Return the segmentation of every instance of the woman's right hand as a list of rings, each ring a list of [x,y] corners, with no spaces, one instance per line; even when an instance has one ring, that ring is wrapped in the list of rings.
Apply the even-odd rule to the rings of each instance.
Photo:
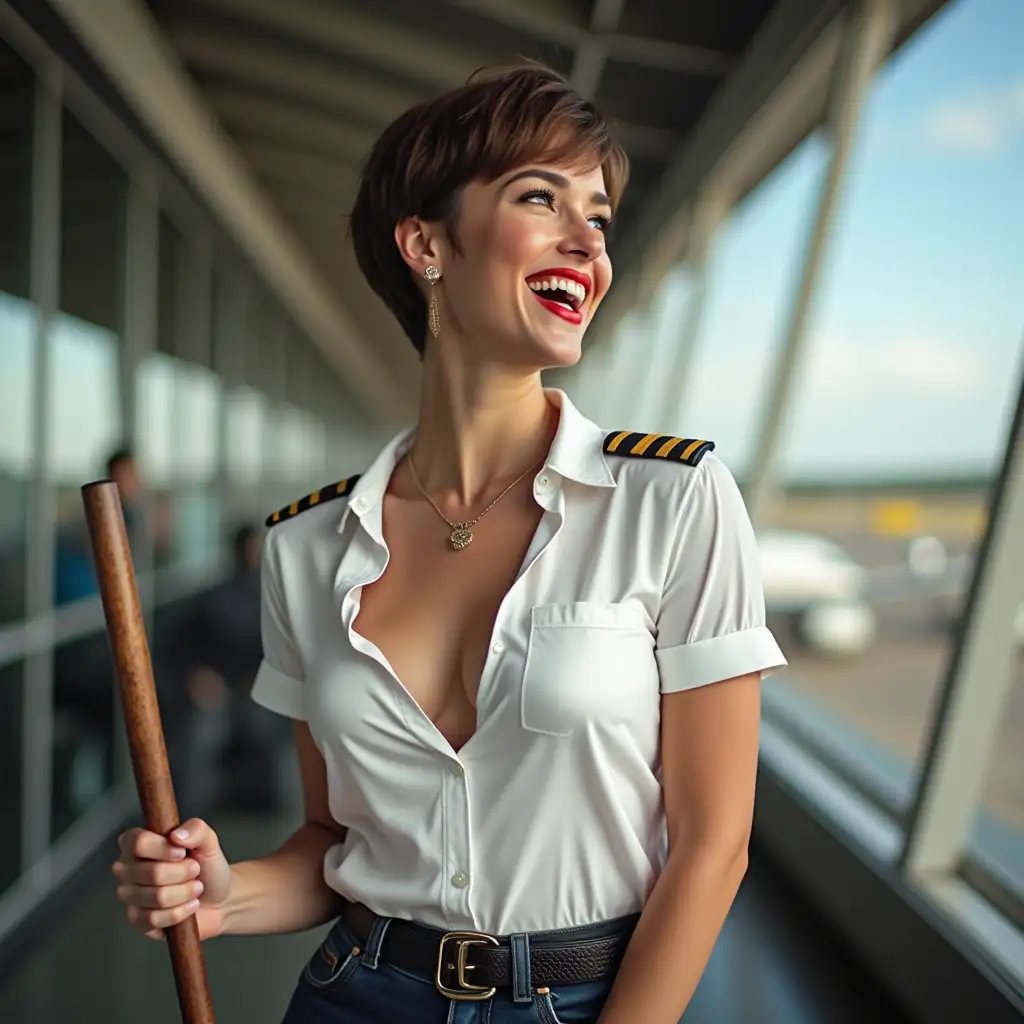
[[[231,869],[221,849],[216,833],[202,820],[194,818],[185,822],[168,837],[140,828],[129,829],[119,836],[118,843],[121,853],[110,869],[118,880],[117,897],[127,905],[127,916],[130,923],[149,938],[162,939],[166,928],[196,914],[201,940],[222,933],[226,906],[231,889]]]

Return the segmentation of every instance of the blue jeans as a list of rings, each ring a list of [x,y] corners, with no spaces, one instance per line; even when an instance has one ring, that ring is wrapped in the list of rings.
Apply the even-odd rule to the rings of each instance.
[[[384,930],[376,929],[358,955],[352,949],[363,946],[340,919],[304,967],[282,1024],[595,1024],[611,989],[614,978],[531,992],[528,1001],[515,1002],[511,988],[499,990],[493,998],[476,1002],[452,1001],[436,989],[433,977],[415,975],[385,962],[379,955]]]

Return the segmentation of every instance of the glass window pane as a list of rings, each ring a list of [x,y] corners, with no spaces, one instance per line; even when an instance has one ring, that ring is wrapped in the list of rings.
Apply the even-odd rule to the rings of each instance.
[[[1020,49],[1007,41],[1024,30],[1024,7],[1006,0],[962,0],[946,6],[881,73],[871,91],[814,309],[808,348],[783,452],[789,493],[773,532],[761,534],[766,593],[784,636],[791,670],[765,690],[799,696],[831,754],[851,778],[898,813],[912,800],[937,692],[948,665],[1020,377],[1024,217],[1019,184],[1024,178],[1024,140],[1016,117],[1022,68]]]
[[[247,290],[244,312],[244,377],[245,383],[277,399],[283,398],[286,384],[286,350],[282,316],[279,309],[261,285],[253,284]]]
[[[140,364],[137,381],[138,395],[138,445],[145,482],[156,492],[154,510],[157,515],[157,564],[204,566],[215,556],[218,544],[219,518],[218,505],[212,489],[217,466],[217,448],[220,384],[215,374],[206,369],[160,353],[153,353]]]
[[[70,316],[118,335],[122,329],[122,261],[127,188],[126,173],[115,160],[70,112],[64,111],[62,132],[61,245],[60,309]]]
[[[175,416],[177,449],[176,454],[176,483],[172,525],[172,557],[177,565],[203,569],[217,559],[220,542],[220,506],[214,486],[217,463],[218,418],[221,395],[220,383],[212,372],[194,364],[181,362],[177,369]]]
[[[120,343],[124,226],[127,181],[124,171],[74,117],[65,110],[62,124],[61,237],[61,265],[59,311],[50,335],[49,379],[45,382],[50,443],[46,469],[57,490],[57,525],[55,575],[55,601],[58,605],[96,594],[79,488],[84,482],[107,475],[107,460],[122,442],[118,356]]]
[[[0,623],[22,618],[25,610],[25,570],[28,488],[32,456],[32,401],[34,394],[34,307],[28,302],[30,197],[34,79],[27,65],[0,39],[0,81],[4,99],[0,131],[0,279],[0,471]]]
[[[4,842],[0,844],[0,896],[20,875],[22,828],[23,744],[23,696],[24,665],[19,662],[0,667],[0,814],[4,823]]]
[[[30,303],[0,292],[0,407],[5,408],[4,421],[11,431],[0,431],[0,622],[11,622],[25,615],[27,518],[32,453],[31,431],[32,399],[34,392],[34,313]]]
[[[149,508],[153,530],[153,567],[161,567],[173,559],[171,540],[174,528],[173,496],[176,440],[174,416],[176,396],[176,360],[161,353],[151,353],[140,361],[136,375],[136,442],[141,484],[148,491],[150,498]]]
[[[170,563],[179,568],[205,569],[217,563],[222,542],[221,529],[221,508],[217,496],[212,490],[194,487],[182,487],[174,491],[171,508],[171,540]]]
[[[176,225],[162,211],[159,216],[158,243],[157,325],[156,348],[170,355],[178,355],[181,349],[181,333],[185,326],[182,322],[181,250],[185,243]]]
[[[115,701],[116,684],[106,632],[99,632],[62,645],[54,651],[54,683],[53,798],[51,808],[52,839],[56,840],[98,800],[107,792],[113,782],[113,766],[118,706]]]
[[[175,421],[178,449],[176,461],[177,470],[176,475],[180,481],[195,484],[213,482],[217,468],[218,421],[221,398],[221,383],[213,372],[195,364],[181,363],[179,367],[175,412]]]
[[[302,478],[303,446],[303,437],[301,413],[296,407],[285,403],[277,403],[274,412],[274,426],[271,440],[273,455],[269,472],[272,480],[293,483]]]
[[[327,482],[325,473],[326,459],[326,427],[322,420],[317,416],[311,413],[306,413],[307,429],[307,478],[310,488],[318,487]]]
[[[811,136],[740,204],[720,230],[709,259],[705,287],[707,291],[687,380],[670,382],[679,398],[678,411],[666,430],[684,437],[710,438],[716,442],[716,452],[739,477],[745,476],[754,453],[772,360],[778,355],[785,318],[800,269],[800,257],[828,153],[819,136]],[[684,301],[699,302],[691,282],[679,281]]]
[[[161,353],[152,353],[144,358],[138,366],[136,383],[137,393],[137,446],[141,466],[149,486],[156,488],[164,488],[170,485],[174,477],[176,433],[175,411],[176,361]]]
[[[55,604],[60,605],[97,593],[91,566],[80,493],[81,484],[106,475],[106,460],[120,442],[120,424],[118,394],[117,339],[106,329],[59,315],[50,337],[52,358],[46,398],[51,440],[47,471],[57,487],[57,529],[55,563]]]
[[[221,263],[215,263],[212,271],[211,294],[211,364],[227,387],[242,384],[243,374],[245,316],[245,300],[242,286],[237,277],[229,268]]]
[[[231,389],[226,396],[226,464],[228,475],[232,482],[243,485],[260,483],[263,478],[263,446],[267,413],[266,396],[252,388],[243,386]]]
[[[73,115],[65,110],[62,127],[61,232],[61,266],[59,312],[51,333],[47,404],[50,444],[46,469],[58,492],[55,598],[57,605],[96,595],[96,587],[80,494],[82,483],[108,474],[107,461],[124,440],[119,387],[127,178],[123,169]],[[58,839],[111,785],[115,712],[113,671],[106,635],[102,631],[58,646],[54,652],[54,710],[52,836]],[[130,460],[115,468],[131,537],[137,537],[133,512],[137,483]]]
[[[300,488],[317,486],[324,473],[325,455],[325,435],[323,423],[309,411],[289,404],[283,404],[278,407],[275,440],[276,461],[272,471],[273,478]]]
[[[105,460],[121,437],[118,388],[118,339],[111,331],[61,314],[57,319],[51,337],[51,359],[47,406],[50,418],[51,440],[48,467],[51,477],[62,484],[71,487],[85,483],[89,477],[103,474]]]
[[[683,404],[687,393],[686,382],[689,376],[686,353],[679,353],[679,347],[692,343],[693,338],[688,336],[699,313],[700,292],[693,269],[688,264],[680,264],[669,272],[655,294],[646,326],[649,333],[631,355],[631,360],[638,363],[636,393],[630,402],[634,409],[627,422],[640,422],[638,404],[651,417],[649,430],[673,435],[683,427],[689,417]],[[673,371],[681,361],[683,369],[681,380]],[[636,351],[649,351],[644,358],[636,360]]]

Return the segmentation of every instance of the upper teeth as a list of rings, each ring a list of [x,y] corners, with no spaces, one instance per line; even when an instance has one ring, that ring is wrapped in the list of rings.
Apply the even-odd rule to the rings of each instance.
[[[545,279],[535,279],[527,283],[533,291],[550,290],[562,290],[576,297],[581,303],[586,297],[586,287],[578,282],[552,277]]]

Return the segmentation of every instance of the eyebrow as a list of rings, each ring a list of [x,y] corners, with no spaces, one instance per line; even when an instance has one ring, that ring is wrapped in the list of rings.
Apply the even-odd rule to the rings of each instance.
[[[566,177],[556,172],[537,168],[525,169],[514,174],[505,182],[505,188],[524,177],[535,177],[547,181],[551,184],[563,189],[569,188],[572,182]],[[610,198],[599,190],[591,194],[591,201],[597,205],[611,206]]]

